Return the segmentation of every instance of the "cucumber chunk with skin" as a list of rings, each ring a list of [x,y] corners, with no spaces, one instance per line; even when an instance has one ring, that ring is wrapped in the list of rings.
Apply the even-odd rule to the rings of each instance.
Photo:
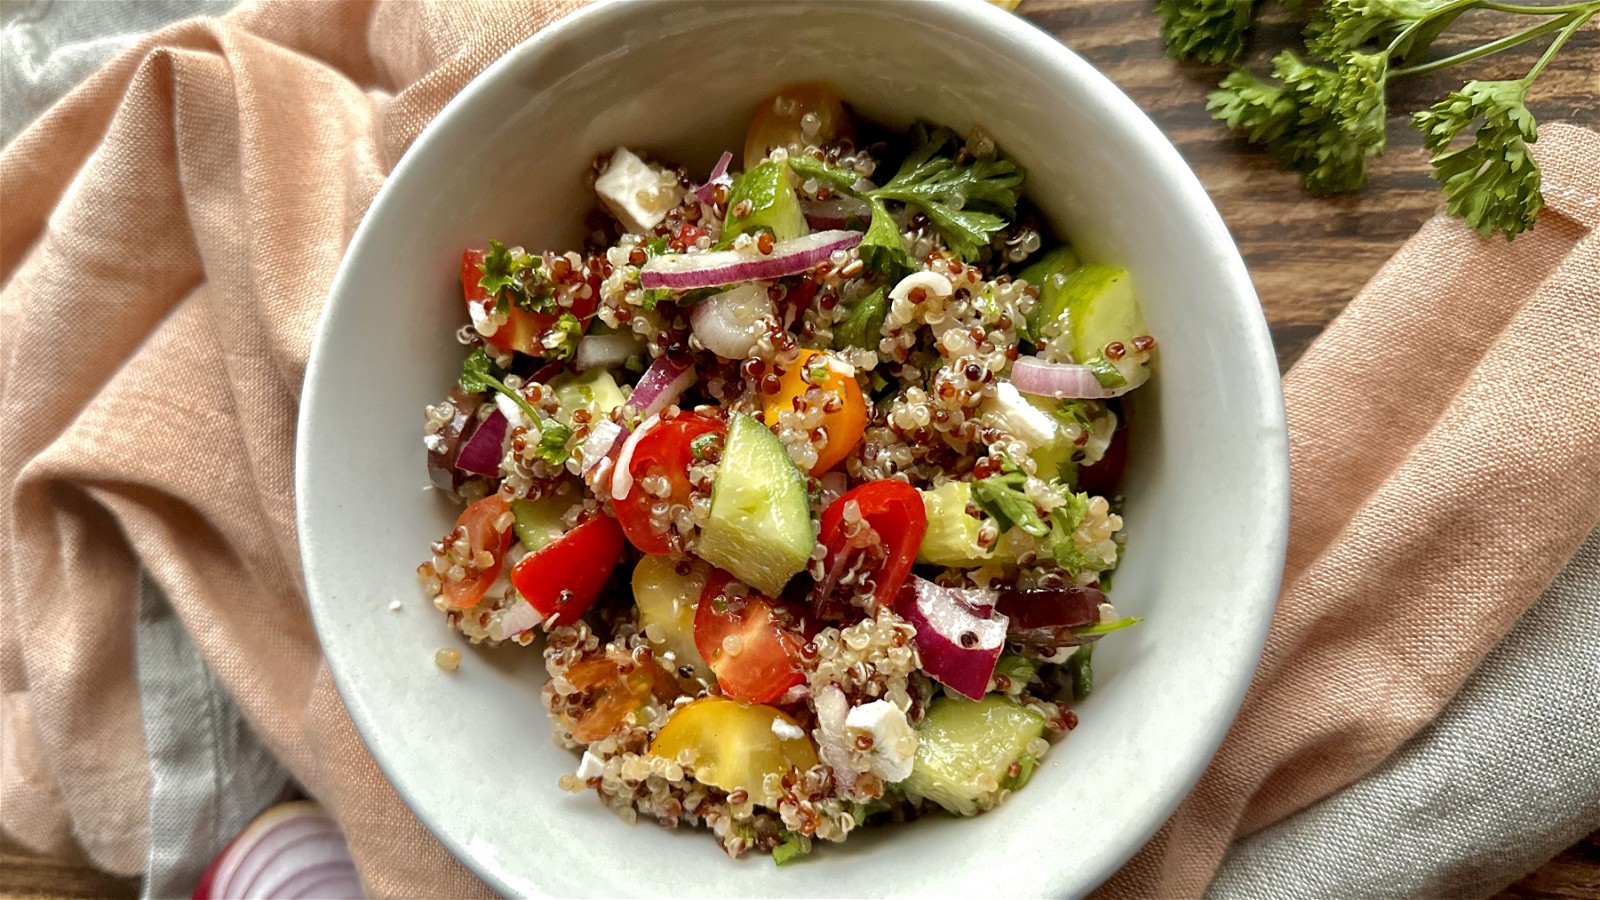
[[[1064,337],[1069,340],[1072,357],[1077,362],[1103,368],[1113,367],[1131,390],[1149,378],[1148,354],[1135,352],[1132,339],[1150,334],[1127,272],[1118,267],[1090,263],[1082,266],[1066,277],[1059,290],[1060,314],[1053,320],[1041,320],[1041,336],[1047,339]],[[1107,357],[1106,348],[1113,343],[1122,344],[1123,355],[1115,360]],[[1123,387],[1101,378],[1109,387]]]
[[[903,784],[906,793],[932,800],[954,814],[968,816],[992,807],[1008,782],[1010,766],[1027,756],[1029,743],[1043,735],[1046,723],[1041,715],[1000,694],[991,694],[978,701],[946,696],[934,700],[917,729],[918,742],[912,774]]]
[[[1061,287],[1070,273],[1079,267],[1080,260],[1071,246],[1062,246],[1045,254],[1020,272],[1018,278],[1038,287],[1040,291],[1039,299],[1028,323],[1028,336],[1036,342],[1040,336],[1040,328],[1043,323],[1056,321],[1060,318],[1064,308],[1061,296]]]
[[[562,521],[565,514],[573,505],[576,498],[569,490],[536,500],[519,499],[511,501],[509,505],[514,518],[513,530],[520,543],[531,553],[562,537],[566,531]]]
[[[607,417],[611,411],[624,405],[626,398],[610,373],[602,369],[595,369],[579,374],[565,373],[551,380],[549,385],[555,392],[559,406],[558,419],[570,426],[573,412],[582,408],[589,412],[591,422]]]
[[[789,580],[806,566],[816,542],[811,523],[806,482],[781,442],[767,427],[746,414],[731,415],[728,433],[713,485],[708,521],[702,530],[697,555],[768,596],[778,597]]]
[[[724,223],[723,242],[728,245],[737,235],[766,230],[778,241],[793,239],[807,234],[809,230],[797,195],[790,183],[788,164],[767,159],[736,178],[729,192],[727,204],[728,212]]]

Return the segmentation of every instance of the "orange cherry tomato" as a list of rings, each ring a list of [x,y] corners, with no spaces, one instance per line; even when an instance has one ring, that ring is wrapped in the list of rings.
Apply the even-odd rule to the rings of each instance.
[[[580,661],[569,667],[565,674],[567,680],[581,690],[592,692],[593,704],[572,726],[573,739],[583,743],[592,743],[608,736],[631,714],[648,705],[652,697],[663,702],[670,701],[681,693],[675,680],[654,661],[635,662],[625,675],[620,664],[609,657],[598,657]]]
[[[800,666],[803,637],[791,626],[796,617],[789,609],[768,598],[752,593],[737,599],[728,597],[725,591],[733,577],[725,571],[714,570],[702,591],[694,622],[694,643],[716,677],[718,684],[726,696],[753,703],[767,703],[778,699],[792,687],[805,681]]]
[[[468,546],[467,561],[461,565],[466,577],[459,580],[451,580],[446,573],[441,573],[443,595],[451,606],[457,608],[470,608],[477,605],[485,592],[498,576],[512,539],[512,524],[514,520],[506,500],[497,493],[474,502],[463,511],[450,535],[446,535],[447,558],[455,548],[452,543],[461,541],[463,528]],[[479,564],[480,553],[489,553],[492,561],[487,566]]]
[[[825,146],[854,135],[852,126],[839,93],[827,83],[812,82],[789,85],[763,101],[756,109],[747,129],[744,156],[745,169],[751,168],[763,160],[773,148],[781,147],[796,153],[808,146]],[[806,114],[815,115],[815,129],[807,129]]]
[[[798,360],[780,372],[780,389],[774,394],[764,395],[764,420],[769,427],[777,425],[781,413],[795,409],[797,401],[816,390],[810,399],[823,405],[824,412],[821,427],[826,430],[827,439],[810,471],[811,475],[819,475],[831,469],[843,460],[861,439],[869,418],[867,403],[854,376],[847,374],[842,364],[823,351],[801,350]]]

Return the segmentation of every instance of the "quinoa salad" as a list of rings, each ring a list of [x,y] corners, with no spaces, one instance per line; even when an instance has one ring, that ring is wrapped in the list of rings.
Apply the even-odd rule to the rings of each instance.
[[[787,87],[757,106],[739,162],[731,152],[699,174],[621,146],[597,159],[587,177],[598,200],[581,251],[534,252],[496,240],[463,251],[460,270],[466,313],[460,381],[426,411],[425,441],[432,484],[460,505],[459,519],[416,570],[427,596],[465,639],[541,653],[550,677],[541,694],[557,744],[576,752],[561,789],[593,793],[625,820],[704,826],[731,856],[755,849],[785,864],[859,829],[935,813],[976,816],[1024,788],[1054,742],[1078,724],[1072,707],[1090,692],[1095,642],[1139,620],[1119,615],[1106,596],[1124,544],[1119,490],[1127,437],[1125,395],[1151,378],[1155,346],[1125,270],[1080,259],[1024,199],[1025,173],[979,128],[964,135],[930,123],[892,130],[855,116],[827,84]],[[454,670],[461,655],[450,649],[438,664]]]

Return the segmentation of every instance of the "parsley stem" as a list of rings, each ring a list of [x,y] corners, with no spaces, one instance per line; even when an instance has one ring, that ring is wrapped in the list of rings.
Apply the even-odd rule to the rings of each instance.
[[[1552,42],[1538,61],[1523,79],[1525,83],[1530,84],[1535,80],[1568,39],[1586,22],[1600,10],[1592,9],[1590,11],[1570,17],[1571,23]]]
[[[484,380],[492,387],[502,393],[518,405],[527,416],[531,423],[539,423],[541,418],[531,405],[520,392],[509,387],[500,380],[490,375],[484,375]]]
[[[1589,15],[1579,16],[1568,15],[1561,18],[1553,19],[1516,33],[1454,55],[1412,66],[1389,70],[1388,75],[1390,79],[1413,75],[1423,74],[1474,60],[1507,50],[1574,23],[1581,24]]]

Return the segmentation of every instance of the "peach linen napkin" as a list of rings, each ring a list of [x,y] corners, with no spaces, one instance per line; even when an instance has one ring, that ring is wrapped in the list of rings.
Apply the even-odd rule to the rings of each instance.
[[[28,846],[133,874],[145,859],[148,776],[133,671],[133,620],[141,567],[163,588],[201,653],[273,753],[342,823],[369,890],[383,895],[460,896],[487,892],[426,833],[374,766],[334,691],[307,618],[293,528],[291,468],[295,411],[312,331],[344,245],[387,171],[442,104],[490,61],[574,4],[550,2],[263,3],[155,32],[76,89],[0,155],[0,547],[1,826]],[[1286,379],[1294,482],[1292,535],[1283,598],[1255,686],[1214,764],[1155,840],[1102,890],[1105,895],[1198,895],[1233,837],[1257,831],[1364,775],[1427,722],[1558,571],[1600,514],[1600,136],[1552,124],[1537,145],[1549,208],[1535,231],[1511,244],[1476,237],[1451,220],[1434,219],[1388,265]]]

